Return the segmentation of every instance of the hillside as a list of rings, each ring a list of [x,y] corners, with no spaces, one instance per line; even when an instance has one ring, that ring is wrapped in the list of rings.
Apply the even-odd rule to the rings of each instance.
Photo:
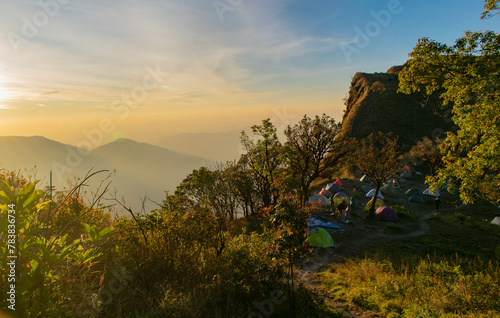
[[[405,66],[393,66],[385,73],[377,73],[371,74],[358,72],[353,77],[350,88],[345,112],[342,121],[342,133],[357,138],[362,138],[373,132],[381,131],[385,133],[392,132],[398,136],[402,145],[413,145],[424,136],[434,137],[442,135],[444,131],[450,131],[453,125],[447,110],[440,107],[439,99],[435,96],[427,101],[422,94],[405,95],[397,92],[399,83],[398,74]]]
[[[211,165],[212,161],[204,158],[186,155],[159,147],[126,139],[121,139],[94,149],[91,153],[77,157],[73,156],[79,153],[80,149],[35,135],[34,137],[0,137],[0,146],[2,150],[0,154],[0,161],[1,167],[10,170],[20,170],[27,175],[32,175],[36,172],[36,179],[40,179],[44,186],[49,184],[49,172],[53,171],[53,184],[58,191],[68,186],[68,181],[78,177],[84,177],[91,168],[93,171],[105,169],[115,173],[110,179],[111,183],[110,190],[120,198],[125,197],[128,205],[138,208],[141,197],[147,196],[153,200],[160,202],[164,196],[164,191],[173,191],[180,182],[193,170],[205,165]],[[96,187],[101,179],[92,181],[91,186]],[[69,167],[58,171],[56,167]],[[73,154],[72,158],[69,154]]]

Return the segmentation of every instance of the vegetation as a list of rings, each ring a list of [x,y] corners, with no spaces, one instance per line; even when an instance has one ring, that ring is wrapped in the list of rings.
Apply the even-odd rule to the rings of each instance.
[[[473,202],[479,199],[486,199],[496,204],[500,202],[500,189],[498,177],[500,173],[500,155],[498,141],[500,137],[498,127],[498,109],[500,101],[500,68],[498,56],[500,55],[500,35],[493,32],[473,32],[467,31],[465,36],[457,40],[455,45],[450,47],[425,38],[420,40],[410,55],[412,59],[408,62],[408,66],[400,75],[400,90],[405,93],[422,92],[429,96],[435,93],[439,94],[445,105],[453,105],[452,118],[459,129],[456,133],[449,132],[445,140],[440,147],[445,167],[438,172],[436,177],[429,178],[428,182],[436,187],[449,183],[451,191],[458,188],[462,200],[467,203]]]
[[[289,170],[292,174],[292,178],[296,179],[300,189],[300,197],[303,203],[307,202],[310,184],[329,168],[339,163],[339,160],[348,153],[347,140],[338,138],[337,137],[341,127],[334,120],[325,114],[321,117],[317,116],[313,119],[306,116],[297,124],[293,127],[289,127],[284,131],[287,138],[286,146],[290,149],[290,159]]]
[[[444,141],[440,139],[432,140],[428,137],[424,137],[424,138],[411,148],[407,155],[410,162],[417,166],[423,163],[427,164],[430,170],[431,177],[434,177],[438,168],[442,165],[442,156],[439,150],[439,145]]]
[[[375,188],[375,193],[373,198],[377,198],[381,187],[387,179],[393,176],[399,169],[399,162],[397,148],[397,141],[392,136],[380,133],[370,135],[365,139],[361,140],[354,155],[354,162],[359,168],[371,181]],[[372,200],[372,201],[369,211],[369,215],[373,217],[375,214],[377,200]]]

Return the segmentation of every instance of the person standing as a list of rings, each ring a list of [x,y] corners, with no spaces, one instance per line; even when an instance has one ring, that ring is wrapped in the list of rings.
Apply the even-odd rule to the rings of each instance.
[[[440,196],[436,197],[435,202],[436,211],[440,210],[439,209],[439,207],[441,203],[440,197],[438,197]]]

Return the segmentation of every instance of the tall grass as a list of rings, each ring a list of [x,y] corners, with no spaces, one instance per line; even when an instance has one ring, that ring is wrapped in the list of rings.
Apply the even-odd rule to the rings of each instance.
[[[478,259],[473,260],[456,258],[450,259],[423,259],[415,264],[408,264],[397,267],[387,260],[378,260],[373,258],[357,259],[349,259],[345,263],[332,265],[327,271],[322,273],[325,279],[323,283],[332,297],[354,303],[366,309],[384,317],[500,317],[500,271],[498,262],[484,262]]]

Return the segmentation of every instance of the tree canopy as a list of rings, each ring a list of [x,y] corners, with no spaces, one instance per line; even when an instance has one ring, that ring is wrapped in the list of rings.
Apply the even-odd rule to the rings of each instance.
[[[500,199],[500,131],[499,127],[500,115],[500,35],[494,32],[473,32],[467,31],[464,36],[456,41],[455,45],[449,46],[426,38],[420,39],[410,56],[407,68],[401,72],[399,90],[404,93],[422,92],[428,95],[439,94],[444,105],[452,105],[453,122],[460,128],[456,133],[448,132],[446,139],[440,147],[445,168],[441,169],[436,176],[427,180],[433,186],[449,185],[451,192],[458,187],[461,198],[467,204],[479,199],[486,199],[497,204]]]

